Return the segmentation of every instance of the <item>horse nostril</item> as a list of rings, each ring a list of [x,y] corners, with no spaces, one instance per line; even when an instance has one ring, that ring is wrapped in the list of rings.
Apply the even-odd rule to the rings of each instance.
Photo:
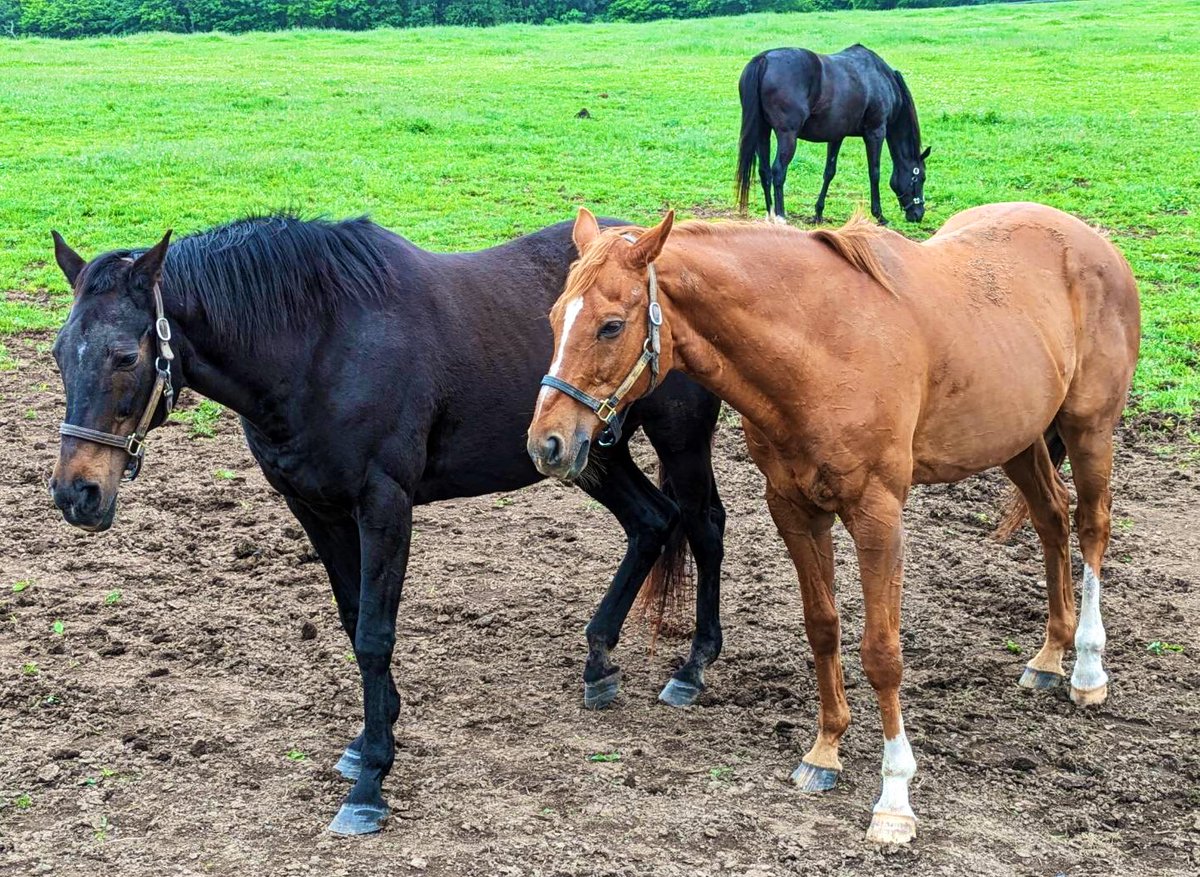
[[[549,435],[544,442],[543,453],[544,459],[551,464],[556,464],[560,461],[563,448],[563,444],[560,438],[555,435]]]
[[[72,485],[76,494],[75,506],[82,512],[94,512],[99,508],[101,496],[100,487],[97,483],[76,479]]]

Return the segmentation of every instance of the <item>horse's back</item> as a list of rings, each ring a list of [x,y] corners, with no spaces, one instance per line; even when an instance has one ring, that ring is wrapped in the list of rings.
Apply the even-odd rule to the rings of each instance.
[[[991,465],[1022,449],[1022,435],[1032,442],[1061,411],[1121,410],[1137,356],[1138,312],[1136,288],[1124,258],[1105,238],[1076,218],[1044,205],[1016,203],[979,206],[952,217],[928,242],[912,246],[909,302],[917,313],[930,351],[924,422],[930,427],[918,436],[918,458],[933,459],[958,442],[948,424],[966,427],[983,416],[996,423],[995,434],[1009,437],[1001,448],[963,437],[962,442],[992,457]]]
[[[802,139],[819,142],[850,136],[857,136],[884,123],[894,109],[895,91],[890,68],[876,53],[859,44],[833,54],[822,54],[799,48],[781,48],[762,53],[767,65],[762,77],[762,96],[764,108],[773,127],[797,131]]]

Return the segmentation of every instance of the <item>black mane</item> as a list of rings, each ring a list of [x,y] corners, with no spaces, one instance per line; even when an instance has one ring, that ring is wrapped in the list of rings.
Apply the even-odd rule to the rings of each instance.
[[[891,120],[897,132],[912,149],[914,157],[921,152],[921,138],[918,119],[915,106],[915,102],[900,71],[893,68],[892,72],[901,96],[901,106],[897,108]]]
[[[379,301],[386,297],[395,280],[384,253],[385,231],[364,216],[333,223],[322,219],[306,220],[282,213],[247,217],[188,236],[169,246],[162,277],[163,296],[200,308],[214,332],[251,346],[282,329],[298,329],[313,322],[316,315],[335,313],[343,303]]]

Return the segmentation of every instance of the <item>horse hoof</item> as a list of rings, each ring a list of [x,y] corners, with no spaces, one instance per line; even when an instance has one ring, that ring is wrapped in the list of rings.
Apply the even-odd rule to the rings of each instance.
[[[1020,687],[1036,690],[1043,690],[1055,688],[1061,685],[1064,677],[1060,674],[1048,671],[1037,670],[1026,666],[1018,683]]]
[[[361,773],[362,760],[361,753],[351,748],[347,748],[333,768],[345,779],[352,782],[357,781]]]
[[[1107,697],[1107,684],[1104,684],[1099,687],[1087,690],[1079,689],[1072,685],[1070,689],[1070,694],[1071,700],[1079,707],[1096,706],[1103,704]]]
[[[380,831],[389,814],[388,808],[369,805],[363,805],[346,803],[342,805],[337,815],[328,828],[331,833],[350,836],[374,833]]]
[[[699,696],[703,688],[671,678],[658,696],[659,701],[673,707],[681,708],[692,705]]]
[[[584,708],[596,710],[605,708],[610,705],[619,692],[621,674],[618,670],[595,682],[584,682]]]
[[[791,780],[802,792],[821,792],[831,790],[836,784],[839,771],[829,768],[812,765],[802,761],[800,765],[794,770],[791,776]]]
[[[916,835],[916,818],[910,815],[884,812],[874,812],[867,834],[867,840],[874,843],[884,845],[892,845],[905,844],[911,841]]]

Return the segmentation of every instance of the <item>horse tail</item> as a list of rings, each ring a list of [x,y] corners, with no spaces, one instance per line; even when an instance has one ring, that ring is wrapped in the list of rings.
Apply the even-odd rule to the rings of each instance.
[[[1004,502],[1004,506],[1000,521],[991,536],[996,540],[1003,542],[1008,540],[1024,523],[1029,513],[1027,505],[1020,491],[1013,486]],[[1066,447],[1055,425],[1051,424],[1044,435],[1052,464],[1057,473],[1066,458]]]
[[[745,213],[747,209],[750,184],[755,158],[764,147],[769,150],[770,129],[762,109],[761,90],[762,78],[767,66],[766,55],[760,54],[752,59],[745,68],[739,81],[739,91],[742,108],[742,116],[736,184],[737,188],[737,206],[739,212]]]
[[[682,518],[679,514],[669,531],[661,554],[646,579],[639,593],[637,608],[651,629],[650,651],[653,652],[660,634],[683,635],[690,631],[687,611],[694,602],[694,583],[689,547]],[[677,504],[678,499],[670,480],[660,475],[659,486],[664,495]]]

